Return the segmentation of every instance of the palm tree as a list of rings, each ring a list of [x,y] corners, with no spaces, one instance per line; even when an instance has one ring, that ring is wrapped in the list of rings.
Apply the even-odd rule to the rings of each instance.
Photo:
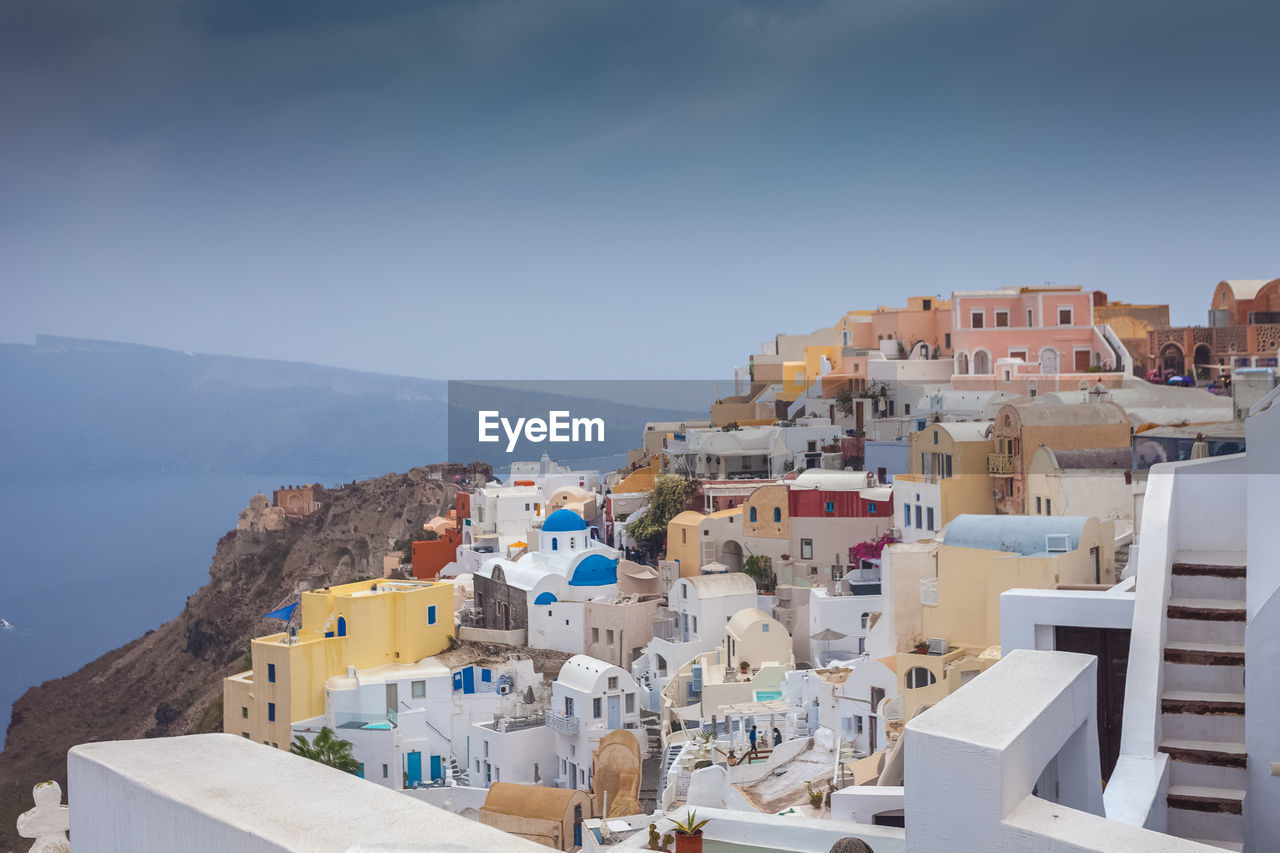
[[[325,725],[310,743],[301,735],[297,735],[290,748],[291,753],[313,760],[330,767],[359,776],[361,771],[360,763],[352,756],[352,743],[338,738],[333,730]]]

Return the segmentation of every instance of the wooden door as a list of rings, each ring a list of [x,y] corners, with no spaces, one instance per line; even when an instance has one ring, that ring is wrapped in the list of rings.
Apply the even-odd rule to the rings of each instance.
[[[1078,350],[1074,352],[1075,372],[1080,373],[1087,372],[1091,364],[1092,352],[1087,350]]]
[[[1124,694],[1130,643],[1130,631],[1126,629],[1087,628],[1071,626],[1055,626],[1055,650],[1093,655],[1098,658],[1097,681],[1097,718],[1100,754],[1100,766],[1103,779],[1108,780],[1119,756],[1123,715]]]

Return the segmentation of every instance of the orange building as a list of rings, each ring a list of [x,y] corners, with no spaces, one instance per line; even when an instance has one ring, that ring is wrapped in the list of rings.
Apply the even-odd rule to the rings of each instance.
[[[1208,327],[1178,327],[1154,330],[1148,334],[1149,348],[1157,370],[1185,375],[1195,373],[1200,379],[1211,380],[1229,374],[1236,368],[1277,366],[1280,347],[1280,279],[1222,281],[1216,286],[1209,311]]]
[[[305,516],[317,510],[324,492],[323,487],[318,484],[282,486],[273,492],[273,506],[283,508],[286,516],[297,517]]]

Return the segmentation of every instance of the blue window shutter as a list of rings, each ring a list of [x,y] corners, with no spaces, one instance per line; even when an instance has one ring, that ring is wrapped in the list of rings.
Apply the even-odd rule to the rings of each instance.
[[[275,703],[268,703],[267,709],[268,709],[268,722],[274,722],[276,714],[275,713],[276,708]]]
[[[427,621],[428,625],[435,625],[437,620],[436,611],[436,605],[429,605],[427,611]]]

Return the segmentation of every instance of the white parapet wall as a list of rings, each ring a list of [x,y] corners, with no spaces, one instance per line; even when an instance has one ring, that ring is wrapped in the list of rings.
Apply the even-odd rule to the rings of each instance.
[[[1128,853],[1135,851],[1208,851],[1214,849],[1104,818],[1096,725],[1096,657],[1062,652],[1015,650],[972,682],[909,722],[905,734],[905,804],[908,850],[1017,850]]]
[[[546,851],[542,846],[449,813],[383,787],[283,751],[228,734],[209,734],[180,737],[94,743],[77,746],[68,753],[70,827],[76,850],[98,853],[137,853],[141,851],[183,851],[187,853],[262,853],[300,850],[341,852],[355,849],[517,851]]]

